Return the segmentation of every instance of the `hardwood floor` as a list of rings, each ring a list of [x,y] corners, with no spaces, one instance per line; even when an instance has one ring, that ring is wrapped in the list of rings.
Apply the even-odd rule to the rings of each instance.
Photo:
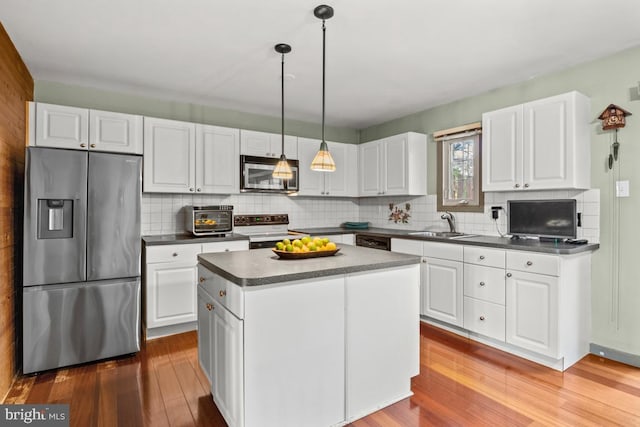
[[[590,355],[563,373],[552,370],[430,326],[423,324],[421,328],[421,374],[412,381],[413,396],[353,423],[353,427],[424,426],[518,426],[531,425],[604,426],[609,425],[640,426],[640,369],[610,361]],[[151,341],[145,344],[141,352],[134,356],[18,378],[4,403],[71,403],[71,426],[222,426],[226,425],[211,399],[208,382],[198,366],[196,334],[192,332]]]

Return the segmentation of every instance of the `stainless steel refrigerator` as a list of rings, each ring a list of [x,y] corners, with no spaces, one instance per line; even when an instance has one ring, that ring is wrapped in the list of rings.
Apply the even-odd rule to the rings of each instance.
[[[33,147],[29,147],[26,154],[23,285],[23,373],[29,373],[107,358],[140,351],[140,246],[141,178],[142,157],[138,156]]]

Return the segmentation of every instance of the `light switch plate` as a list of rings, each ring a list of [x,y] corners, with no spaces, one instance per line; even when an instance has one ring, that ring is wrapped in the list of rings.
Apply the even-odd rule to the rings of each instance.
[[[629,197],[629,182],[630,181],[627,180],[623,181],[616,181],[616,197]]]

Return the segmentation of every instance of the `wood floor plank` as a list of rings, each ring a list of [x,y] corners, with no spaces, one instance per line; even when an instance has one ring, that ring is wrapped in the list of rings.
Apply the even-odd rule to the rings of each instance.
[[[565,372],[556,371],[429,325],[421,324],[421,338],[420,375],[412,380],[413,396],[349,424],[354,427],[497,426],[640,426],[640,369],[609,361],[589,355]],[[209,383],[199,365],[197,357],[197,333],[190,332],[142,343],[141,351],[137,355],[18,378],[8,395],[6,403],[40,403],[71,402],[71,426],[186,426],[225,427],[226,423],[213,402]]]

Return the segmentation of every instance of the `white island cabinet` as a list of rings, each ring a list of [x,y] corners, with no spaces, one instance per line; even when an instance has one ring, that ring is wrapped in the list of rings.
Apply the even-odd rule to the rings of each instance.
[[[419,373],[419,292],[420,270],[418,257],[342,245],[340,255],[296,261],[277,259],[269,249],[200,255],[198,303],[199,343],[199,363],[210,380],[213,399],[229,426],[266,427],[343,425],[411,395],[411,378]]]

